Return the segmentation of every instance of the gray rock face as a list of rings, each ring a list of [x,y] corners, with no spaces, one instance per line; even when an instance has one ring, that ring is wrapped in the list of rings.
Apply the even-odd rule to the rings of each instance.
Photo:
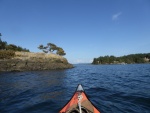
[[[0,60],[0,71],[25,71],[40,70],[48,70],[63,69],[71,68],[74,67],[65,60],[60,59],[59,61],[59,59],[55,60],[47,59],[29,59],[25,60],[19,59],[6,59],[4,60]]]
[[[69,64],[66,58],[63,57],[55,54],[36,53],[28,52],[15,52],[15,57],[11,59],[0,59],[0,71],[24,71],[41,70],[47,70],[64,69],[71,68],[74,66],[70,64]]]

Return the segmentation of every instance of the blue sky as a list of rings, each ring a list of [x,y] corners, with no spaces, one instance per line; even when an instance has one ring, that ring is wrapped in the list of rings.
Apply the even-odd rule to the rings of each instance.
[[[14,44],[28,49],[32,52],[40,52],[37,47],[41,44],[45,45],[49,42],[53,43],[63,48],[66,53],[66,57],[70,63],[87,63],[92,62],[93,58],[96,58],[100,56],[111,55],[117,56],[121,56],[129,54],[142,53],[150,53],[150,0],[0,0],[0,32],[3,36],[1,37],[3,41],[6,41],[10,44]]]

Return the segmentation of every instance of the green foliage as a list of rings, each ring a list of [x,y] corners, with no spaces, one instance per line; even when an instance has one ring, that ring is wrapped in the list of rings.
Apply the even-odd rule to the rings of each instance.
[[[42,50],[44,53],[45,53],[52,52],[50,53],[57,52],[55,53],[61,56],[66,55],[66,54],[62,48],[61,47],[57,47],[55,44],[51,43],[47,43],[47,45],[46,46],[40,45],[39,45],[38,49]]]
[[[29,52],[29,50],[25,48],[19,47],[21,46],[17,46],[14,44],[7,44],[7,42],[6,41],[2,41],[0,38],[0,50],[7,50],[20,51]],[[1,35],[1,34],[0,33],[0,35]]]
[[[53,52],[59,48],[54,44],[52,43],[48,43],[47,46],[49,47],[49,51],[52,52]]]
[[[43,49],[45,47],[43,45],[39,45],[38,49]]]
[[[58,47],[57,46],[57,50],[56,54],[61,55],[61,56],[66,55],[66,54],[62,48]]]
[[[7,42],[3,41],[0,39],[0,50],[4,50],[6,47],[7,46]]]
[[[9,59],[14,57],[15,56],[15,52],[10,50],[0,50],[0,59]]]
[[[150,62],[150,53],[145,53],[147,54],[132,54],[125,56],[118,57],[112,56],[101,56],[98,58],[94,58],[92,64],[118,64],[125,63],[129,64],[136,63],[143,63]],[[148,60],[145,60],[146,59]]]

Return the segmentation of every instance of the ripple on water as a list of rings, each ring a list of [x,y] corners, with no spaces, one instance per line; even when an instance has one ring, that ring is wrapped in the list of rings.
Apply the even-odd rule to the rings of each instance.
[[[92,65],[81,64],[76,66],[76,67],[71,69],[65,70],[44,71],[18,72],[0,73],[0,112],[5,113],[57,113],[68,101],[72,96],[78,84],[82,84],[84,88],[87,95],[94,105],[103,113],[149,113],[150,109],[150,64],[128,65]]]

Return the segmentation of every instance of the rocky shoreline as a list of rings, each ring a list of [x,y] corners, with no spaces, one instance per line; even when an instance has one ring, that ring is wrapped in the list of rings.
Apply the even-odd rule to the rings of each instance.
[[[14,58],[10,59],[6,59],[0,60],[0,70],[1,72],[8,71],[30,71],[45,70],[49,70],[64,69],[73,68],[73,65],[69,63],[68,63],[67,59],[66,59],[63,57],[53,54],[49,54],[49,55],[42,53],[32,53],[22,52],[24,53],[20,52],[16,52],[15,54],[16,54]]]

